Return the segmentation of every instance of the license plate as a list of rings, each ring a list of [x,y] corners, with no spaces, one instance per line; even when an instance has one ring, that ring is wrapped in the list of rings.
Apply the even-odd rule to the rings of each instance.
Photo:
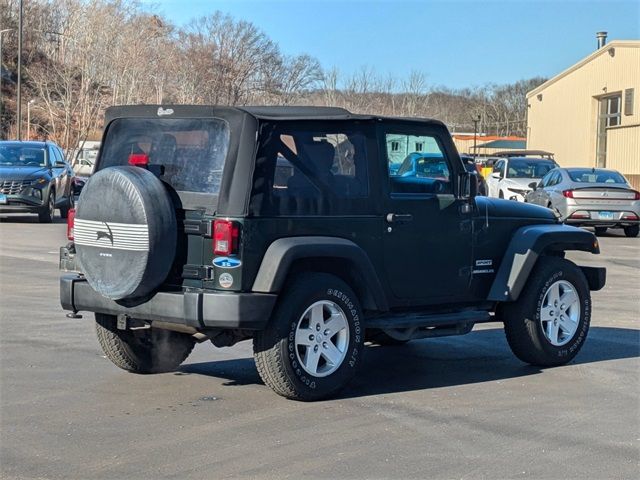
[[[602,220],[613,220],[614,218],[614,212],[604,211],[600,211],[599,214],[599,218]]]
[[[7,198],[5,194],[0,194],[0,204],[7,204]]]

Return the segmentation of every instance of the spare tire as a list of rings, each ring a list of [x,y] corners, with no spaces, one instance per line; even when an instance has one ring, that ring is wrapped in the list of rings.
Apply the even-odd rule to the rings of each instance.
[[[115,300],[132,299],[145,296],[154,291],[166,278],[172,266],[176,251],[177,233],[175,210],[164,184],[153,174],[144,168],[127,166],[117,166],[100,170],[90,177],[81,193],[76,210],[74,225],[74,239],[78,266],[92,288],[105,297]]]

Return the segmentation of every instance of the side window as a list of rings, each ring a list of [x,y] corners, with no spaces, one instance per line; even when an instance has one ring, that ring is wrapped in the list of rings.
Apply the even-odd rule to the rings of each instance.
[[[426,135],[391,133],[386,133],[385,138],[387,163],[390,179],[391,193],[408,193],[441,194],[452,193],[452,177],[450,165],[442,148],[434,136]],[[394,145],[399,145],[399,149],[394,149]]]
[[[47,148],[47,162],[49,166],[54,167],[57,159],[56,158],[55,148],[53,146],[49,145]]]
[[[350,211],[357,204],[366,204],[369,192],[367,161],[367,133],[356,125],[345,123],[324,123],[316,122],[302,123],[283,122],[266,125],[262,128],[259,151],[257,156],[250,209],[254,215],[272,214],[317,215]]]
[[[505,162],[504,160],[500,160],[496,162],[493,167],[492,173],[499,173],[502,175],[504,172],[505,166]]]
[[[551,185],[553,175],[555,174],[553,173],[548,173],[541,181],[542,188],[543,187],[547,187]]]
[[[63,163],[64,161],[64,159],[62,153],[58,148],[54,147],[53,146],[54,159],[53,161],[54,167],[56,163]]]

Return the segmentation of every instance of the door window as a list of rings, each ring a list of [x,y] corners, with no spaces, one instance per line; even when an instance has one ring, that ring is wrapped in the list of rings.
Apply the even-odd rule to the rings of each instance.
[[[552,177],[553,177],[555,172],[550,172],[540,181],[542,187],[546,187],[550,186],[552,181]]]
[[[390,178],[390,189],[392,193],[429,194],[453,194],[451,168],[448,160],[436,137],[427,135],[388,133],[385,138],[387,165]],[[404,146],[404,148],[394,149],[397,145]]]

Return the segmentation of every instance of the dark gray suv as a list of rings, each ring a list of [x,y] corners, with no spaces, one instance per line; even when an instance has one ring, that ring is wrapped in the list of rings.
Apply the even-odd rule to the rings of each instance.
[[[292,399],[311,400],[329,397],[347,384],[362,363],[365,341],[400,344],[414,339],[469,333],[478,322],[503,322],[511,349],[522,361],[547,366],[565,364],[577,354],[586,339],[591,315],[590,291],[603,288],[605,269],[577,265],[563,258],[566,250],[600,251],[594,234],[559,223],[554,213],[542,207],[476,196],[476,178],[467,171],[444,124],[433,120],[354,115],[340,108],[173,106],[114,107],[108,110],[97,168],[82,191],[70,232],[73,242],[61,250],[61,268],[77,272],[61,276],[61,304],[66,310],[95,312],[98,338],[107,357],[120,368],[140,374],[174,370],[190,354],[195,342],[211,341],[218,348],[252,338],[257,368],[264,382],[279,394]],[[438,172],[422,171],[419,175],[399,174],[398,163],[416,151],[438,159]]]

